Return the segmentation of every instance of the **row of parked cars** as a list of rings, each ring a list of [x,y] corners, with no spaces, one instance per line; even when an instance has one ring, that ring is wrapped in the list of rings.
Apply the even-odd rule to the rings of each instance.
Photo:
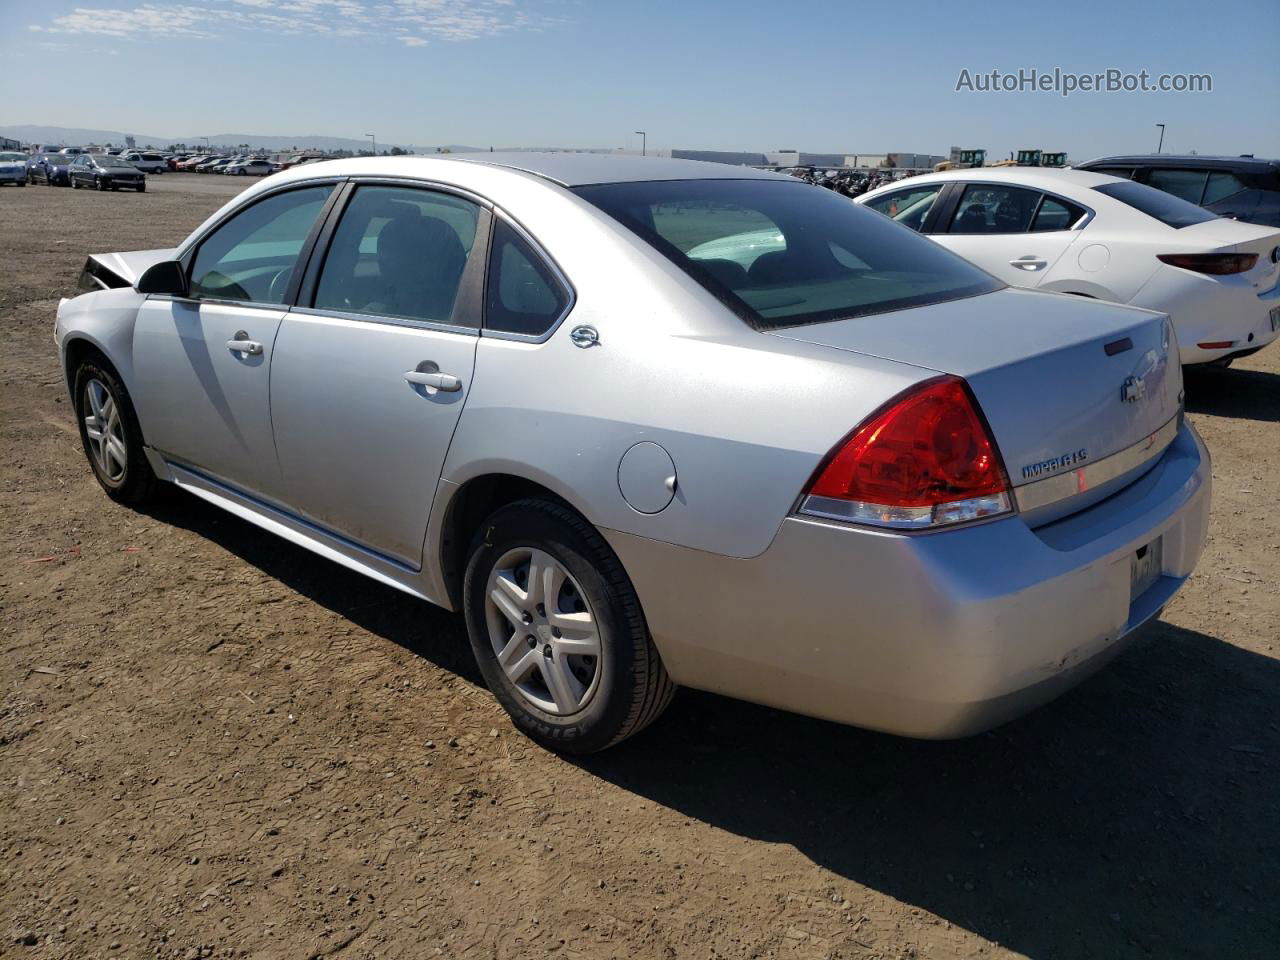
[[[680,684],[911,737],[954,737],[985,730],[1058,695],[1126,648],[1178,592],[1202,556],[1210,514],[1211,459],[1184,410],[1183,363],[1225,362],[1275,339],[1280,325],[1280,231],[1228,219],[1134,179],[1078,170],[971,169],[923,175],[850,199],[776,173],[695,161],[591,154],[493,154],[355,159],[286,171],[244,191],[175,248],[91,255],[80,278],[85,294],[59,304],[55,334],[89,465],[110,498],[139,505],[166,482],[380,582],[463,614],[480,674],[519,728],[550,748],[583,754],[611,746],[652,722]]]

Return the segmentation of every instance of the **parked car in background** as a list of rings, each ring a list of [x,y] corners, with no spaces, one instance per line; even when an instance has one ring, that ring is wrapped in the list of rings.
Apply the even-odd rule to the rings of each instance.
[[[64,155],[73,157],[87,153],[84,149],[77,147],[63,147],[58,152]]]
[[[168,162],[162,155],[154,153],[145,153],[134,151],[121,153],[121,158],[130,163],[143,172],[159,174],[168,170]]]
[[[140,193],[145,191],[145,175],[132,164],[123,158],[102,154],[81,154],[74,159],[70,166],[71,187],[75,188],[88,187],[104,191],[123,188],[135,190]]]
[[[85,266],[88,294],[59,304],[55,335],[90,468],[111,498],[138,504],[164,480],[387,585],[463,613],[479,671],[519,728],[549,747],[579,753],[607,748],[653,721],[679,683],[907,736],[952,737],[982,731],[1053,697],[1111,659],[1178,591],[1201,555],[1209,516],[1210,460],[1182,410],[1182,376],[1167,316],[1113,304],[1010,288],[966,261],[826,189],[750,168],[658,158],[532,153],[422,158],[361,158],[300,167],[259,182],[220,210],[176,249],[96,255]],[[735,257],[734,236],[780,235],[779,248]]]
[[[237,160],[227,165],[220,171],[228,175],[251,176],[265,176],[271,174],[274,170],[272,163],[264,158],[250,158],[242,160]]]
[[[856,201],[921,232],[1012,285],[1086,296],[1167,312],[1174,323],[1183,364],[1229,364],[1280,337],[1280,233],[1275,228],[1223,219],[1200,207],[1140,183],[1089,171],[1008,167],[968,169],[920,176],[861,195]]]
[[[205,154],[195,154],[179,162],[178,165],[179,170],[189,172],[193,171],[197,165],[211,159],[211,155]]]
[[[209,159],[195,167],[195,172],[205,174],[218,172],[219,168],[231,162],[235,158],[223,156],[217,156]]]
[[[0,184],[12,184],[18,186],[26,186],[28,179],[28,155],[18,151],[0,151]]]
[[[1105,157],[1079,164],[1075,168],[1131,179],[1159,189],[1206,208],[1224,217],[1280,228],[1280,160],[1256,159],[1248,156],[1228,157],[1158,154]]]
[[[33,183],[41,182],[51,186],[70,186],[69,167],[74,158],[57,153],[42,153],[33,158],[33,162],[28,164],[28,182]]]

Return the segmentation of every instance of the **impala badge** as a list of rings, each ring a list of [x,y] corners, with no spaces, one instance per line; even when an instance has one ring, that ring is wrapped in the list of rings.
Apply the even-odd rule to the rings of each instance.
[[[1145,396],[1146,388],[1145,382],[1143,378],[1131,375],[1126,378],[1122,386],[1122,402],[1129,404],[1136,403]]]

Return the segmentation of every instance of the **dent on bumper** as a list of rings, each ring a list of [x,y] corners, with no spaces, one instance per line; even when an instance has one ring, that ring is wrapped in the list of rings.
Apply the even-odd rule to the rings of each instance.
[[[753,559],[728,558],[605,530],[637,588],[652,634],[671,675],[678,683],[836,721],[916,737],[945,738],[979,733],[1049,700],[1107,662],[1162,608],[1189,576],[1203,548],[1208,521],[1210,482],[1209,455],[1192,429],[1185,425],[1156,467],[1122,492],[1074,516],[1033,531],[1018,516],[934,534],[904,535],[794,517],[786,519],[768,550]],[[1134,550],[1162,538],[1162,576],[1131,605],[1128,563]]]

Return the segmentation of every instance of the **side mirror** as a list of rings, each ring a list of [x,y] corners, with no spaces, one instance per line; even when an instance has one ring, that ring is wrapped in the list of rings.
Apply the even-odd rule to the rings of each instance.
[[[141,276],[135,285],[138,292],[145,294],[159,294],[184,297],[189,294],[186,275],[182,265],[179,261],[162,261],[152,265]]]

